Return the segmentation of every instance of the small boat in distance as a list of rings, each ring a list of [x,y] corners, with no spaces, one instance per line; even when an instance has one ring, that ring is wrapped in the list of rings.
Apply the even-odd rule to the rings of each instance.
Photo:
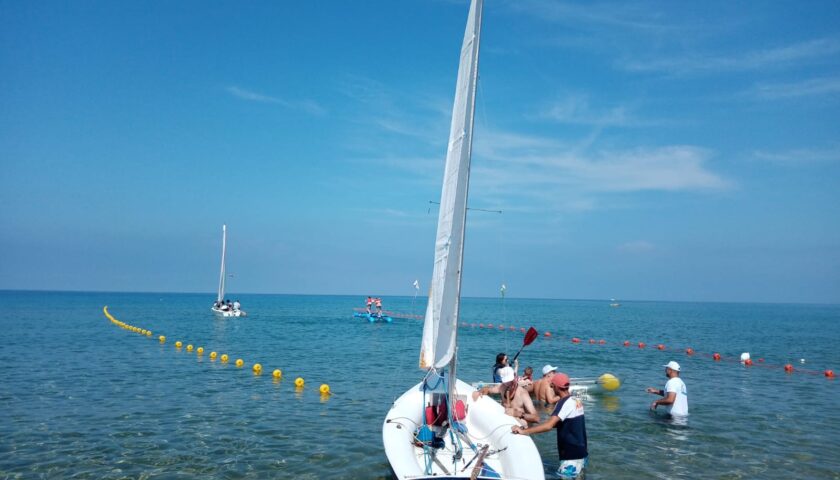
[[[216,315],[224,317],[243,317],[247,315],[245,311],[241,310],[239,302],[230,303],[224,299],[225,287],[225,280],[226,274],[225,270],[226,256],[226,225],[223,225],[222,250],[221,266],[219,284],[217,299],[212,306],[211,309]]]
[[[616,308],[621,306],[622,305],[615,300],[617,299],[612,298],[611,300],[610,307]]]

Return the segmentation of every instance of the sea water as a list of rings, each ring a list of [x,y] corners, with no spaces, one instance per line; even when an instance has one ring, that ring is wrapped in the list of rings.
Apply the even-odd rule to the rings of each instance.
[[[406,319],[372,324],[351,315],[365,298],[344,296],[240,295],[247,317],[220,319],[209,311],[214,295],[15,292],[0,292],[5,311],[0,320],[0,478],[389,478],[390,470],[381,442],[381,424],[394,399],[423,378],[417,364],[422,322]],[[610,371],[624,383],[617,392],[584,397],[590,456],[587,479],[638,478],[840,478],[840,406],[838,381],[823,377],[823,369],[840,370],[840,305],[800,305],[625,302],[613,309],[607,301],[463,299],[461,318],[466,324],[494,324],[493,329],[467,326],[459,330],[459,377],[470,382],[489,381],[496,353],[514,354],[522,344],[521,328],[536,327],[542,335],[520,354],[522,367],[552,364],[573,377],[594,377]],[[684,426],[649,412],[649,403],[659,397],[645,393],[645,387],[664,388],[664,364],[673,359],[681,363],[691,412]],[[384,298],[386,310],[418,315],[425,311],[425,298]],[[553,431],[533,437],[549,471],[557,467],[557,453]],[[114,326],[103,314],[104,305],[119,320],[154,332],[150,338]],[[749,368],[731,360],[748,350],[756,364]],[[228,364],[208,358],[211,350],[231,356]],[[780,367],[789,362],[802,371],[786,374]],[[204,348],[204,355],[185,351],[188,344]],[[333,395],[320,395],[320,385],[328,383]],[[263,365],[262,376],[251,373],[254,362]],[[275,382],[270,372],[281,368],[282,379]],[[293,384],[298,376],[306,381],[302,389]],[[725,358],[717,362],[709,357],[715,351]],[[233,365],[237,357],[245,360],[243,369]],[[690,346],[698,353],[688,357],[683,351]]]

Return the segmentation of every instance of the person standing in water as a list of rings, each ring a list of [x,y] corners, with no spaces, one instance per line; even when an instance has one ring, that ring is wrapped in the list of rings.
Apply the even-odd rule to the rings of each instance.
[[[545,422],[528,428],[517,426],[512,427],[512,433],[517,434],[528,435],[546,432],[554,428],[557,428],[557,446],[560,463],[557,474],[560,478],[569,479],[578,478],[582,473],[588,458],[588,446],[583,405],[580,399],[571,397],[570,392],[570,379],[565,373],[556,373],[551,377],[550,384],[556,395],[560,398],[551,415]]]
[[[666,405],[670,407],[669,412],[671,416],[679,416],[683,417],[688,415],[687,389],[685,384],[680,377],[680,366],[676,361],[671,361],[663,367],[665,367],[665,375],[669,379],[666,383],[664,391],[650,387],[645,390],[649,393],[660,395],[664,397],[651,403],[650,408],[654,412],[659,405]]]

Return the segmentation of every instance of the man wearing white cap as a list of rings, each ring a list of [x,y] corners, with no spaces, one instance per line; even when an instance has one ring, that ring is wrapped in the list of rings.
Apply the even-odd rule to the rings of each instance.
[[[557,368],[548,364],[542,368],[543,377],[538,382],[534,389],[534,393],[537,400],[547,405],[553,404],[560,400],[560,398],[554,391],[551,386],[551,380],[556,373]]]
[[[662,405],[670,405],[669,413],[673,416],[688,416],[687,388],[685,384],[680,377],[680,366],[676,361],[671,361],[665,365],[664,364],[666,377],[669,379],[666,384],[664,390],[660,390],[650,387],[646,389],[647,393],[662,395],[664,398],[655,401],[650,405],[651,410],[656,410],[657,406]]]

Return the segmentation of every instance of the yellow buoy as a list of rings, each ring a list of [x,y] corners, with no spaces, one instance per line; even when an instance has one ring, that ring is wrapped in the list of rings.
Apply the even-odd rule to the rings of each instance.
[[[226,354],[222,354],[221,358],[221,362],[223,363],[227,363],[229,359],[228,355]]]
[[[202,347],[198,347],[196,350],[196,351],[198,355],[202,355],[204,351],[204,348]]]
[[[621,384],[619,379],[613,375],[609,373],[605,373],[599,377],[598,382],[605,390],[609,391],[613,391],[618,389]]]
[[[192,344],[188,344],[186,348],[187,351],[190,352],[193,350],[193,346]]]
[[[244,364],[244,362],[241,358],[236,360],[235,365],[238,367],[242,367]]]
[[[176,348],[180,349],[182,346],[183,345],[181,341],[176,341],[175,346]]]
[[[275,379],[280,379],[282,376],[282,371],[279,369],[275,369],[272,374]]]
[[[328,384],[322,384],[319,389],[320,393],[326,395],[326,394],[330,394],[330,388]]]
[[[211,360],[215,360],[217,356],[217,352],[214,351],[210,353],[209,357]]]
[[[152,331],[147,330],[146,335],[146,336],[151,337],[152,335]]]
[[[262,368],[261,364],[257,363],[253,365],[252,369],[255,374],[260,374],[262,370]]]
[[[300,377],[297,377],[294,382],[295,386],[300,387],[304,386],[304,379]]]
[[[159,339],[160,343],[165,343],[166,339],[166,337],[162,335],[158,337],[160,338]]]

